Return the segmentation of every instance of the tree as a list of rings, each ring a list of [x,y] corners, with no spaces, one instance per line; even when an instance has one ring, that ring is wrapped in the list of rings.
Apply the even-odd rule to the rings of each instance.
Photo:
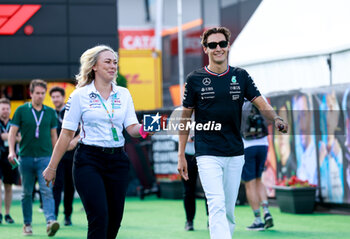
[[[117,85],[123,87],[127,88],[127,79],[122,75],[118,72],[117,80],[115,81],[117,81]]]

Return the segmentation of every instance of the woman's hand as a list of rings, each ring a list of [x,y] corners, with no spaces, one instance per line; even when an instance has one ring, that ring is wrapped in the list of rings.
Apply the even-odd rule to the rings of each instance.
[[[51,168],[48,166],[43,172],[42,174],[46,182],[47,187],[49,187],[50,182],[52,182],[52,185],[54,185],[54,183],[56,175],[56,169]]]

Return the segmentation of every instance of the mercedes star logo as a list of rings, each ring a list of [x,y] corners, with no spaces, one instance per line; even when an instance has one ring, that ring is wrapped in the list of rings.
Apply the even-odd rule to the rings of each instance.
[[[204,78],[202,82],[205,86],[207,86],[211,84],[211,82],[210,78]]]

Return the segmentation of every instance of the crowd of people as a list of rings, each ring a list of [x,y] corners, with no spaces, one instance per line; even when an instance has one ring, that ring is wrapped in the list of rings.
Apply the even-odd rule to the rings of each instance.
[[[80,58],[80,71],[77,77],[77,88],[70,96],[66,105],[64,88],[54,87],[49,91],[55,110],[43,104],[47,89],[46,81],[38,79],[32,80],[30,84],[31,101],[18,107],[10,121],[10,100],[0,99],[1,137],[0,144],[1,152],[0,177],[5,187],[5,222],[15,223],[10,214],[10,207],[12,195],[11,185],[17,183],[19,169],[23,189],[21,202],[23,217],[23,235],[32,235],[32,195],[36,177],[38,182],[42,198],[44,215],[47,223],[46,229],[48,236],[54,236],[61,226],[57,220],[62,191],[64,191],[64,226],[71,226],[72,205],[75,189],[79,195],[84,207],[88,222],[87,238],[116,238],[123,216],[130,162],[124,148],[123,130],[133,137],[145,137],[153,132],[145,132],[143,126],[137,119],[131,95],[127,89],[116,85],[118,55],[111,47],[99,45],[85,51]],[[266,142],[243,143],[240,128],[243,102],[246,97],[268,120],[273,121],[277,130],[284,133],[288,131],[288,123],[281,118],[263,98],[248,73],[243,69],[229,66],[227,60],[231,33],[224,27],[207,29],[201,36],[201,43],[205,53],[209,58],[209,65],[194,71],[188,75],[183,99],[182,122],[186,123],[194,113],[195,122],[204,124],[213,121],[221,124],[220,130],[203,131],[196,129],[192,136],[186,128],[179,135],[178,170],[184,181],[184,205],[186,213],[185,230],[194,230],[193,222],[195,214],[195,192],[197,177],[199,175],[207,200],[209,219],[208,226],[211,238],[225,239],[232,238],[235,227],[234,209],[242,176],[246,184],[248,199],[254,212],[255,219],[253,224],[246,229],[259,230],[273,226],[272,216],[269,212],[265,190],[261,180],[262,166],[266,159]],[[263,207],[265,223],[260,218],[260,203]],[[1,206],[0,208],[0,224],[2,221]],[[247,144],[258,148],[249,148]]]

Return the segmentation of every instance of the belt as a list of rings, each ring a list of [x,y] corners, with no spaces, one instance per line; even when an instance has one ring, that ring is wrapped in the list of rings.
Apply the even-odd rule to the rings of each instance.
[[[108,154],[110,154],[119,153],[123,151],[123,147],[104,147],[88,145],[83,144],[79,144],[79,147],[83,149],[85,148],[86,149],[96,151],[102,152]]]

